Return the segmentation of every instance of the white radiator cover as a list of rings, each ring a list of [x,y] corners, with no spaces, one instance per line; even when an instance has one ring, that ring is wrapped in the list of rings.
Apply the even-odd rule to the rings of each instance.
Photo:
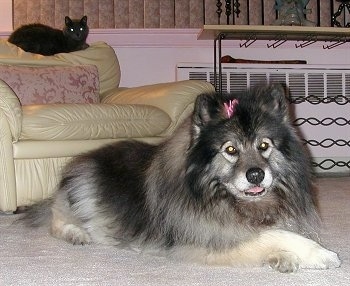
[[[222,64],[222,87],[223,91],[232,92],[238,92],[261,83],[266,83],[279,82],[285,84],[289,89],[292,98],[312,96],[315,100],[308,101],[298,104],[293,105],[295,118],[302,118],[298,122],[305,121],[299,128],[303,138],[308,141],[313,140],[307,145],[313,161],[318,163],[328,159],[345,162],[348,166],[335,166],[327,171],[316,167],[315,172],[350,173],[349,161],[350,159],[350,102],[350,65],[340,65],[336,66],[324,65],[314,65],[300,64],[296,65],[274,64]],[[214,83],[214,74],[213,64],[209,63],[179,63],[177,66],[177,80],[203,80]],[[337,101],[340,103],[348,101],[347,104],[338,104],[334,103],[322,104],[314,104],[327,98],[334,98],[339,96],[343,96]],[[314,142],[321,142],[325,145],[333,144],[330,148],[325,148],[321,146],[315,146]],[[338,124],[327,124],[332,120],[338,119]],[[326,123],[322,125],[315,125],[316,120]],[[322,166],[328,167],[333,164],[328,162]],[[334,144],[331,140],[335,140],[339,144]]]
[[[222,73],[223,82],[222,80],[223,90],[230,92],[234,92],[242,90],[259,83],[268,82],[284,82],[289,88],[292,95],[295,94],[298,96],[305,95],[305,96],[312,95],[322,97],[342,95],[350,98],[350,65],[342,66],[318,65],[287,65],[281,64],[277,65],[265,64],[223,64]],[[177,80],[194,79],[205,80],[214,83],[214,73],[213,64],[189,63],[180,63],[177,67]]]

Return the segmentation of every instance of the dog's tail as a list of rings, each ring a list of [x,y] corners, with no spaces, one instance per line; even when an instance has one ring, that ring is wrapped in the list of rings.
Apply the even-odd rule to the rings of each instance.
[[[47,225],[51,222],[52,214],[51,207],[53,203],[53,199],[49,198],[34,204],[30,206],[26,207],[18,212],[22,214],[18,221],[20,223],[22,223],[30,227],[37,227]]]

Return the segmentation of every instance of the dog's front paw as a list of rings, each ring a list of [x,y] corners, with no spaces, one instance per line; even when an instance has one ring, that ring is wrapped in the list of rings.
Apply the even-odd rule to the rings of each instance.
[[[299,268],[299,258],[294,254],[290,252],[284,251],[278,251],[280,252],[275,252],[270,254],[267,258],[267,262],[271,268],[272,268],[282,273],[289,273],[296,272]]]
[[[298,268],[319,269],[326,269],[339,267],[341,263],[337,254],[322,247],[321,245],[314,241],[292,232],[281,230],[271,230],[261,233],[259,239],[259,243],[270,248],[265,261],[269,263],[271,267],[281,272],[295,272]]]
[[[302,258],[300,264],[300,268],[317,269],[323,269],[336,268],[340,266],[341,262],[337,254],[336,253],[326,249],[319,245],[316,245],[310,252],[305,254]]]
[[[66,241],[71,243],[74,245],[82,245],[91,243],[91,239],[89,235],[84,230],[77,226],[72,224],[66,224],[68,225],[64,225],[62,229],[61,238],[65,239]]]

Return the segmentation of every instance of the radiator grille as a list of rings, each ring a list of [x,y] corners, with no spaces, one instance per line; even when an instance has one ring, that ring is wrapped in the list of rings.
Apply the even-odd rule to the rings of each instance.
[[[288,75],[288,79],[290,92],[292,97],[295,96],[305,96],[306,94],[306,84],[305,77],[304,73],[300,73],[296,72],[297,73],[292,73]]]
[[[350,74],[348,73],[346,74],[345,75],[345,80],[344,80],[345,82],[344,87],[345,97],[350,98]]]
[[[328,66],[302,65],[255,65],[237,64],[231,65],[223,65],[222,76],[222,90],[229,92],[237,92],[261,83],[268,83],[277,82],[286,85],[289,89],[292,97],[310,96],[311,100],[318,101],[323,98],[336,98],[340,101],[350,97],[350,68],[331,68]],[[177,67],[177,76],[179,80],[189,79],[204,80],[208,81],[214,84],[214,74],[212,64],[195,66],[183,64]]]

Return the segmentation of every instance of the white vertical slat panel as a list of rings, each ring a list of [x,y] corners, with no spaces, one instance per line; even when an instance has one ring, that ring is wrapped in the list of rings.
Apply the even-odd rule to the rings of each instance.
[[[84,16],[85,14],[88,18],[88,25],[90,29],[97,28],[99,28],[99,22],[101,11],[101,10],[99,7],[100,3],[104,1],[88,0],[84,0]],[[111,19],[114,23],[114,19],[115,18]]]
[[[159,0],[160,2],[160,28],[174,28],[175,26],[175,11],[174,6],[175,8],[175,0]]]
[[[55,27],[58,28],[62,28],[62,18],[64,21],[64,17],[69,14],[70,10],[69,12],[70,7],[69,4],[69,0],[55,0]]]
[[[216,12],[217,8],[215,4],[216,4],[216,1],[210,0],[206,0],[204,1],[205,17],[205,24],[210,25],[214,25],[218,23],[218,17]]]
[[[193,0],[189,0],[190,10],[190,24],[189,28],[199,28],[203,26],[204,22],[203,16],[204,12],[203,1]]]
[[[320,3],[320,22],[320,26],[331,26],[331,6],[333,5],[330,0],[321,0]]]
[[[159,0],[144,0],[144,28],[159,28],[160,26],[160,5]]]
[[[37,12],[34,10],[38,10],[40,11],[40,24],[41,23],[54,27],[55,26],[62,28],[64,24],[64,19],[61,19],[61,21],[56,23],[55,12],[55,1],[53,0],[41,0],[38,5],[37,1],[33,1],[31,2],[36,2],[33,10],[31,10],[30,15],[34,16]],[[30,21],[33,22],[38,22],[38,20],[34,20],[34,19]],[[38,8],[40,4],[40,10]]]
[[[13,25],[14,29],[15,29],[27,22],[27,3],[23,4],[21,0],[13,0],[14,17],[13,21]]]
[[[251,1],[249,0],[245,1],[240,1],[240,6],[237,8],[241,11],[240,12],[238,15],[238,18],[235,14],[235,24],[240,25],[247,25],[248,23],[248,1]],[[222,21],[226,21],[226,19]],[[234,8],[233,6],[232,9]],[[231,17],[232,19],[232,14]]]
[[[263,9],[261,0],[249,0],[249,11],[247,11],[247,14],[249,14],[249,23],[247,24],[254,25],[261,25],[262,23],[262,13]]]
[[[264,0],[264,25],[272,25],[276,20],[276,13],[275,4],[275,0]]]
[[[129,0],[129,22],[128,27],[131,28],[144,28],[144,1],[142,0]]]
[[[67,15],[73,19],[80,19],[84,14],[84,1],[82,0],[70,0],[69,3],[69,15]]]
[[[317,22],[317,0],[310,0],[306,8],[312,13],[306,13],[306,19],[315,23],[316,26]]]
[[[99,14],[99,24],[98,28],[102,28],[100,29],[107,28],[113,28],[115,24],[114,21],[114,0],[102,0],[104,1],[99,1],[98,11],[95,12]]]
[[[114,16],[115,28],[128,28],[129,26],[129,0],[114,0]]]
[[[190,12],[189,1],[187,0],[176,0],[175,3],[175,28],[186,28],[190,27]]]
[[[24,24],[31,23],[37,23],[42,21],[42,17],[41,9],[42,11],[42,6],[41,2],[35,1],[29,1],[27,2],[26,13],[27,13],[26,17],[26,21],[28,21]]]

